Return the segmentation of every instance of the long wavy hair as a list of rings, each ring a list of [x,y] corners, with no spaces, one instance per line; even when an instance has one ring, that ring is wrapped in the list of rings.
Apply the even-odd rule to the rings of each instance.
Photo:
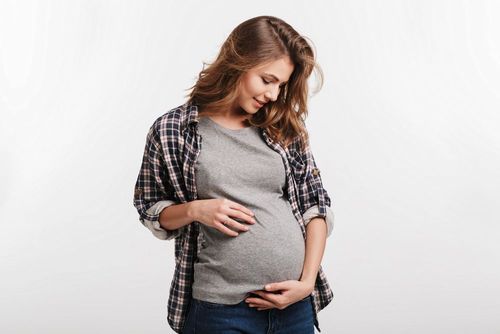
[[[245,21],[240,24],[232,31],[223,44],[216,59],[211,63],[204,63],[203,68],[199,74],[196,84],[189,88],[191,92],[186,95],[190,104],[196,104],[199,108],[199,115],[213,115],[222,110],[227,110],[234,105],[239,93],[239,86],[243,74],[256,66],[288,56],[294,64],[294,69],[288,81],[280,91],[276,101],[270,101],[247,120],[250,125],[265,129],[272,139],[286,147],[294,140],[299,139],[299,145],[303,148],[307,145],[309,137],[304,123],[308,113],[307,103],[308,99],[308,78],[315,69],[319,81],[314,93],[320,90],[323,84],[323,72],[315,60],[315,55],[307,37],[300,35],[294,28],[284,21],[276,17],[270,16],[258,16]]]

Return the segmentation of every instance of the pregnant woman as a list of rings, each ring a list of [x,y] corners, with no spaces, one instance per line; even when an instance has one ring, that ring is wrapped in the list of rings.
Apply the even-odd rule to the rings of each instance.
[[[175,239],[175,271],[168,302],[168,322],[176,333],[238,333],[261,334],[272,333],[301,334],[314,333],[314,326],[320,331],[317,313],[331,302],[333,295],[321,265],[326,241],[333,228],[333,215],[330,198],[323,186],[310,146],[304,120],[307,115],[308,79],[315,67],[321,73],[310,44],[287,23],[273,16],[259,16],[243,22],[234,29],[223,44],[216,60],[201,72],[185,103],[157,118],[149,130],[140,172],[135,186],[134,203],[142,222],[157,237],[164,240]]]

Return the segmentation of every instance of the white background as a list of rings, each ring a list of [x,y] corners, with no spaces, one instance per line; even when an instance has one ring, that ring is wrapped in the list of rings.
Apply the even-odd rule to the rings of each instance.
[[[237,2],[215,1],[1,1],[0,6],[0,259],[1,263],[0,326],[1,333],[173,333],[166,322],[166,306],[174,265],[173,241],[160,241],[141,225],[132,202],[133,188],[140,166],[147,130],[156,118],[181,103],[205,62],[212,61],[225,38],[237,24],[254,16],[267,14],[281,17],[314,42],[326,80],[322,90],[311,99],[308,124],[314,153],[326,188],[332,198],[336,217],[334,232],[328,241],[322,263],[336,298],[318,314],[322,333],[499,333],[500,295],[499,197],[500,179],[500,3],[496,1],[255,1]]]

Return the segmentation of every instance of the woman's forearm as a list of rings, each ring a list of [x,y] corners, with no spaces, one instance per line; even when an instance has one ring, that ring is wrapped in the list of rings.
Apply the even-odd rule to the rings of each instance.
[[[300,280],[309,283],[313,289],[315,284],[315,283],[326,245],[327,231],[327,225],[323,217],[315,217],[306,225],[306,233],[307,235],[305,243],[305,259],[302,274]]]
[[[196,208],[197,204],[197,200],[189,202],[180,204],[171,205],[165,208],[161,211],[159,218],[159,222],[161,227],[167,230],[175,230],[191,223],[191,222],[196,220],[195,215]]]

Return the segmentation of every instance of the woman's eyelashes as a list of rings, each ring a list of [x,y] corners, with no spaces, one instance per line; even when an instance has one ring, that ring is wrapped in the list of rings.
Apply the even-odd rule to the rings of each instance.
[[[262,78],[262,80],[266,85],[272,83],[272,81],[268,81],[264,78]],[[279,88],[283,88],[286,84],[287,83],[282,83],[284,84],[279,85]]]

